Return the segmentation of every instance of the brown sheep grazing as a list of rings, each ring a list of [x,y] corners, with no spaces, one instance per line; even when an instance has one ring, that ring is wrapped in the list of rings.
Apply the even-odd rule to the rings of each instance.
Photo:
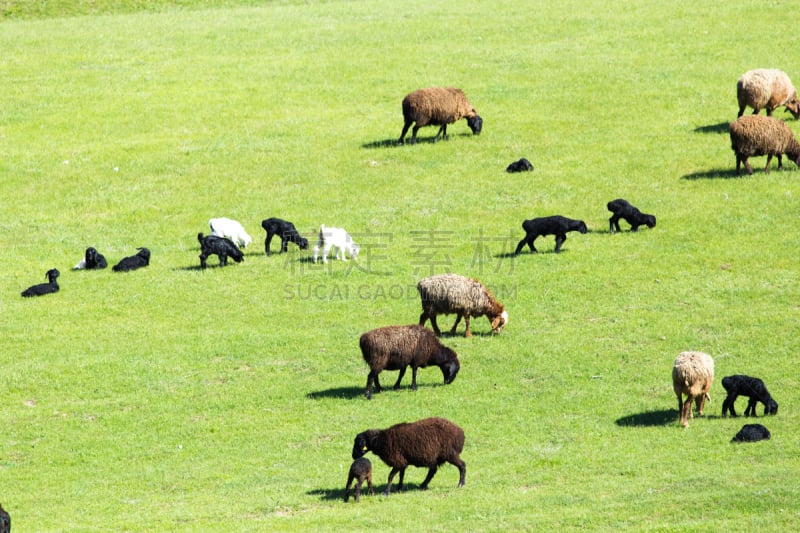
[[[375,329],[363,334],[360,338],[360,346],[364,360],[370,367],[365,394],[368,399],[372,398],[373,384],[376,392],[380,392],[379,373],[383,370],[399,370],[399,376],[394,386],[395,390],[399,389],[400,383],[408,367],[412,367],[412,389],[417,391],[417,369],[433,365],[440,367],[446,384],[452,383],[461,367],[455,351],[441,344],[433,332],[419,325],[389,326]]]
[[[753,170],[748,161],[749,157],[767,155],[767,162],[765,168],[765,173],[769,173],[772,157],[777,155],[778,163],[778,170],[782,170],[782,155],[786,154],[794,163],[800,166],[800,146],[789,127],[782,121],[769,117],[757,115],[748,115],[739,118],[729,126],[731,146],[736,156],[736,175],[740,174],[740,167],[743,162],[748,174],[753,175]]]
[[[458,487],[465,485],[466,464],[460,457],[465,441],[464,431],[451,421],[442,418],[432,417],[409,423],[400,423],[383,430],[371,429],[358,434],[355,438],[352,456],[355,460],[370,450],[392,469],[389,475],[385,495],[390,495],[393,477],[399,472],[398,490],[402,490],[405,470],[408,466],[427,467],[429,471],[419,489],[426,490],[429,483],[438,470],[438,466],[446,462],[458,467],[460,474]]]
[[[420,294],[423,311],[419,323],[422,327],[429,318],[436,336],[441,334],[435,318],[439,314],[448,314],[457,313],[457,318],[449,334],[455,335],[456,329],[463,315],[466,324],[465,337],[471,337],[470,324],[470,317],[487,316],[491,324],[492,333],[497,334],[502,330],[508,321],[508,314],[503,305],[496,300],[489,290],[480,281],[455,274],[444,274],[427,277],[419,281],[417,287]]]
[[[370,495],[374,495],[372,479],[372,466],[370,461],[364,457],[360,457],[353,462],[350,468],[346,485],[344,501],[347,502],[349,498],[351,483],[355,480],[355,487],[354,498],[356,502],[360,502],[360,496],[362,484],[366,480],[369,489]]]
[[[772,116],[773,110],[783,105],[796,119],[800,118],[800,103],[797,92],[787,74],[779,69],[756,69],[744,73],[737,82],[737,98],[739,107],[738,116],[742,116],[747,105],[754,109],[753,114],[757,115],[762,108],[766,109],[767,116]]]
[[[692,401],[696,403],[698,415],[702,415],[706,398],[710,400],[709,392],[714,378],[714,360],[707,354],[696,351],[686,351],[680,353],[675,360],[672,372],[673,387],[678,399],[678,407],[680,414],[680,424],[688,428],[688,418],[692,418]],[[682,400],[685,393],[686,401]]]
[[[482,125],[482,119],[470,103],[461,89],[454,88],[432,87],[415,91],[407,95],[402,102],[402,107],[405,123],[398,144],[403,144],[406,135],[412,123],[415,123],[412,132],[411,145],[416,144],[418,131],[421,126],[437,125],[441,127],[435,136],[434,142],[438,141],[439,137],[447,138],[447,125],[466,117],[469,126],[475,136],[481,133]]]

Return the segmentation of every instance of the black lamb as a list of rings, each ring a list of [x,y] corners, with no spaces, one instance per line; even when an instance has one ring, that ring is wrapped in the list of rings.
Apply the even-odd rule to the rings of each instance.
[[[362,457],[366,452],[371,451],[392,468],[384,495],[390,495],[393,477],[399,472],[398,490],[402,490],[405,469],[409,466],[426,467],[430,470],[419,489],[425,490],[441,464],[447,462],[457,467],[460,474],[458,487],[465,485],[466,464],[460,457],[465,441],[464,431],[458,426],[447,419],[433,417],[410,423],[400,423],[383,430],[371,429],[358,434],[355,438],[352,454],[353,460]]]
[[[7,511],[6,512],[3,508],[0,504],[0,533],[10,533],[11,529],[11,520],[10,516]]]
[[[731,442],[754,442],[762,440],[770,439],[771,435],[768,429],[764,426],[760,424],[745,424],[742,428],[732,439]]]
[[[506,167],[506,172],[511,173],[531,171],[535,170],[531,162],[525,158],[522,158],[510,164]]]
[[[366,480],[371,495],[374,495],[372,479],[372,464],[366,457],[358,457],[352,464],[349,471],[346,487],[344,501],[347,502],[349,498],[351,483],[355,480],[355,487],[354,498],[356,502],[360,502],[360,496],[362,484]]]
[[[149,266],[150,253],[149,249],[144,247],[139,247],[136,255],[123,258],[119,263],[112,267],[112,271],[125,272],[135,270],[139,268]]]
[[[620,217],[631,225],[631,231],[636,232],[640,226],[645,225],[649,228],[656,227],[656,220],[655,216],[643,213],[637,208],[625,200],[620,198],[611,201],[607,203],[607,209],[613,213],[609,220],[610,233],[617,231],[621,231],[619,224]]]
[[[722,415],[725,416],[728,410],[733,417],[737,416],[734,407],[734,403],[739,395],[745,396],[749,398],[745,412],[745,416],[757,416],[756,409],[757,402],[761,402],[765,406],[764,415],[772,415],[777,414],[778,408],[778,404],[771,396],[762,380],[758,378],[744,375],[734,375],[723,378],[722,384],[727,392],[727,396],[723,403],[722,410]]]
[[[532,253],[538,252],[534,245],[535,239],[540,236],[555,235],[556,239],[555,253],[559,253],[562,245],[567,239],[566,233],[574,231],[584,234],[588,232],[586,224],[581,220],[576,220],[557,215],[537,218],[523,221],[522,228],[526,231],[526,235],[519,243],[515,251],[514,256],[518,256],[526,243],[529,247]]]
[[[57,269],[51,269],[46,272],[45,276],[49,283],[45,283],[34,285],[28,288],[21,293],[21,297],[28,297],[39,296],[47,294],[54,293],[59,291],[59,286],[56,280],[59,277],[60,273]]]
[[[217,255],[221,266],[227,265],[227,257],[229,256],[238,263],[242,262],[244,258],[243,254],[230,238],[220,237],[213,235],[203,236],[201,231],[197,236],[201,249],[201,254],[199,255],[201,268],[207,268],[206,260],[211,255]]]
[[[84,269],[90,270],[97,269],[103,269],[107,267],[107,263],[106,258],[93,247],[88,247],[85,251],[84,258],[73,268],[77,270]]]
[[[267,256],[271,255],[270,248],[270,244],[273,236],[278,235],[281,240],[280,254],[286,252],[288,243],[292,242],[299,246],[299,248],[304,250],[308,248],[308,240],[302,237],[296,229],[293,223],[279,218],[272,217],[262,221],[262,228],[266,231],[265,250]]]

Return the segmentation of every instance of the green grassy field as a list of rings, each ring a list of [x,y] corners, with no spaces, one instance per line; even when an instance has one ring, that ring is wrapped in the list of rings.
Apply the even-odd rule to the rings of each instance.
[[[4,267],[0,273],[0,501],[11,514],[15,531],[328,531],[336,530],[515,531],[791,531],[800,520],[798,381],[800,172],[793,163],[764,175],[765,158],[753,159],[756,175],[737,177],[726,124],[736,116],[735,80],[752,67],[782,68],[799,83],[800,72],[787,55],[800,41],[782,3],[608,2],[349,2],[183,2],[1,3],[0,59],[0,230]],[[444,271],[481,278],[507,307],[511,322],[495,337],[484,318],[473,320],[474,338],[444,336],[463,364],[455,383],[443,386],[438,368],[420,370],[418,390],[387,391],[364,399],[367,371],[358,347],[359,334],[379,326],[418,322],[417,280]],[[342,503],[353,438],[358,432],[430,416],[450,418],[466,430],[467,486],[457,490],[458,470],[445,464],[425,492],[416,490],[426,471],[409,468],[405,492]],[[481,136],[472,136],[464,121],[449,127],[450,141],[431,144],[435,128],[421,129],[419,145],[398,147],[403,95],[430,84],[462,87],[485,121]],[[293,221],[311,241],[320,224],[346,227],[363,248],[358,263],[314,265],[307,250],[264,256],[261,220],[273,215]],[[762,420],[774,435],[769,442],[736,446],[728,441],[750,419],[721,418],[722,376],[738,373],[761,376],[780,405],[779,415]],[[690,348],[713,355],[717,374],[706,415],[681,428],[670,376],[675,355]],[[200,271],[196,235],[217,215],[238,219],[255,239],[243,263]],[[552,213],[585,220],[591,232],[571,235],[558,255],[551,236],[536,243],[541,253],[510,258],[525,219]],[[71,271],[87,246],[96,246],[113,264],[142,245],[153,251],[149,268],[131,273]],[[606,201],[622,196],[658,218],[657,228],[609,235]],[[60,293],[29,301],[18,294],[55,266],[62,272]],[[390,468],[370,453],[377,489],[383,491]],[[506,174],[505,166],[523,156],[534,162],[534,173]],[[800,124],[781,110],[776,113],[800,136]]]

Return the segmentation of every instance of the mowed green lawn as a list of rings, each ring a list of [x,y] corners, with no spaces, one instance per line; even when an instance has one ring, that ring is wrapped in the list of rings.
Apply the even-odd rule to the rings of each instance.
[[[86,16],[8,16],[0,25],[0,243],[0,502],[11,514],[15,531],[313,531],[348,530],[503,531],[791,531],[800,522],[798,379],[800,170],[792,163],[764,175],[765,158],[753,159],[756,175],[737,177],[726,124],[736,118],[735,82],[749,68],[780,67],[800,84],[800,68],[791,58],[800,40],[783,4],[652,2],[346,2],[272,2],[252,7],[223,1],[187,8],[160,2],[150,12],[106,10]],[[511,320],[502,334],[491,337],[486,319],[473,319],[474,338],[444,336],[463,364],[456,380],[446,387],[437,368],[421,369],[414,392],[407,374],[401,389],[363,398],[367,372],[358,347],[359,335],[378,326],[417,323],[421,309],[415,283],[424,276],[451,271],[483,280],[507,307]],[[448,417],[466,432],[467,485],[457,490],[457,468],[444,464],[426,491],[418,491],[426,470],[409,468],[404,492],[342,502],[355,434],[429,416]],[[410,91],[430,85],[461,86],[485,121],[481,136],[472,136],[464,120],[449,127],[450,141],[431,144],[436,128],[422,129],[418,146],[395,146],[402,127],[401,100]],[[318,225],[345,227],[363,248],[358,262],[312,264],[310,249],[265,257],[261,220],[273,216],[289,219],[313,242]],[[770,442],[730,444],[747,418],[721,418],[723,376],[742,373],[761,377],[780,405],[778,416],[757,419],[773,432]],[[717,374],[706,415],[681,428],[671,381],[672,360],[688,348],[713,355]],[[254,240],[241,264],[199,270],[197,235],[218,215],[240,220]],[[558,255],[552,237],[536,240],[540,253],[511,258],[524,219],[554,214],[585,220],[591,232],[571,235]],[[153,252],[149,268],[129,273],[71,271],[89,245],[115,263],[144,245]],[[658,218],[657,228],[610,235],[606,202],[621,196]],[[19,295],[53,267],[60,269],[60,293],[30,300]],[[390,468],[370,453],[377,491],[384,490]],[[522,156],[534,163],[533,173],[506,174],[505,167]],[[780,109],[775,114],[800,135],[800,124]]]

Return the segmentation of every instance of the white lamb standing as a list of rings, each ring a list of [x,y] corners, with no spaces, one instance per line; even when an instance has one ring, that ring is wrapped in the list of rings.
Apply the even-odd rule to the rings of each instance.
[[[241,248],[246,248],[252,242],[252,238],[247,233],[238,221],[222,217],[220,218],[213,218],[209,220],[209,225],[212,235],[229,238]]]
[[[323,263],[327,263],[328,256],[332,247],[336,248],[336,258],[347,262],[346,251],[356,261],[360,248],[353,240],[351,236],[344,229],[331,227],[326,227],[321,224],[319,232],[319,238],[317,243],[314,248],[313,253],[314,262],[318,262],[319,253],[322,249],[322,257]]]

